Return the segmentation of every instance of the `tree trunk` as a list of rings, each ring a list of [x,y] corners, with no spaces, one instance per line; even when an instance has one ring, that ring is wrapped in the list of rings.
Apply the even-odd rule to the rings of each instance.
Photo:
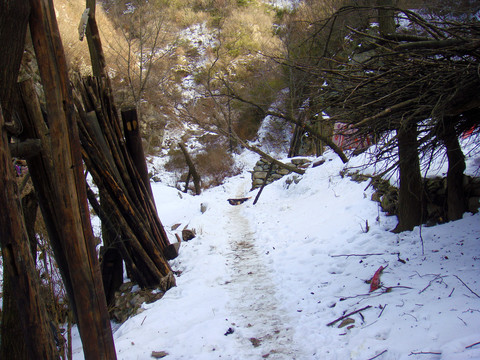
[[[443,133],[439,136],[445,145],[448,159],[447,186],[447,217],[449,221],[461,219],[466,209],[466,201],[463,183],[465,167],[465,158],[457,137],[454,125],[454,120],[450,118],[445,118]]]
[[[422,224],[422,219],[424,206],[423,187],[418,156],[417,129],[415,124],[411,124],[397,130],[398,144],[399,164],[400,180],[398,206],[398,223],[396,227],[393,231],[397,233],[408,230],[412,230],[416,226]]]
[[[40,295],[40,284],[34,262],[31,254],[31,250],[23,217],[8,145],[7,135],[4,129],[4,120],[0,106],[0,183],[3,184],[3,189],[0,193],[0,208],[4,209],[0,218],[0,239],[1,243],[4,269],[4,275],[7,279],[7,289],[12,291],[9,301],[15,300],[17,306],[18,316],[17,320],[21,325],[23,334],[14,334],[25,340],[25,348],[18,353],[14,350],[4,357],[6,349],[16,344],[20,340],[9,337],[2,339],[2,358],[13,358],[13,354],[20,356],[25,355],[24,350],[29,355],[25,358],[36,359],[58,359],[52,335],[46,316],[46,310]]]
[[[85,357],[89,359],[115,359],[116,357],[110,324],[96,251],[90,222],[78,129],[74,117],[72,98],[67,72],[66,62],[55,16],[52,0],[30,0],[32,11],[30,19],[30,28],[40,73],[46,98],[46,105],[50,129],[52,166],[55,170],[55,188],[52,197],[55,204],[56,215],[61,225],[60,233],[63,244],[64,254],[59,254],[67,259],[72,286],[74,293],[68,295],[74,297],[79,330],[82,340]]]
[[[201,182],[200,177],[190,156],[184,144],[180,143],[178,144],[184,155],[189,169],[189,174],[191,174],[193,178],[195,190],[196,195],[200,195],[201,192],[200,183]],[[187,181],[187,187],[188,185],[188,179]]]
[[[387,9],[394,6],[394,0],[377,0],[377,5],[381,7],[386,7],[378,9],[378,13],[379,29],[381,35],[386,35],[395,33],[395,26],[394,11],[391,9]]]

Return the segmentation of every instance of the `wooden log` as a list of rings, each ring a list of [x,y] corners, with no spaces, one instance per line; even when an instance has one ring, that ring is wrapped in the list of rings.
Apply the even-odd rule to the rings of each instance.
[[[34,87],[33,81],[29,79],[18,84],[18,98],[16,106],[16,111],[22,121],[23,127],[22,137],[29,138],[40,138],[42,146],[40,154],[27,159],[27,164],[38,199],[39,204],[47,230],[51,246],[55,254],[55,258],[61,274],[75,316],[76,318],[76,309],[75,300],[73,294],[73,288],[70,276],[68,264],[64,251],[60,231],[61,225],[56,215],[55,205],[51,200],[51,196],[55,191],[54,189],[55,179],[50,178],[55,175],[52,161],[49,155],[51,152],[51,147],[49,135],[49,131],[44,120],[40,106]]]
[[[71,90],[69,84],[66,61],[61,41],[52,0],[30,0],[32,11],[30,19],[30,29],[46,99],[46,106],[49,119],[52,149],[52,161],[58,179],[53,196],[56,208],[56,213],[62,225],[60,232],[69,268],[75,270],[70,272],[74,293],[79,331],[81,335],[85,357],[93,359],[115,359],[116,356],[104,292],[101,280],[100,268],[96,254],[86,195],[86,190],[78,131],[74,118]]]
[[[182,242],[176,242],[178,243],[174,243],[167,246],[165,253],[165,255],[168,260],[172,260],[179,256],[179,250],[181,243]]]
[[[39,154],[41,150],[41,139],[27,139],[20,142],[13,143],[9,143],[9,148],[12,156],[17,158],[26,159],[35,156]]]
[[[106,62],[104,54],[102,48],[101,41],[98,28],[96,21],[95,11],[96,5],[96,0],[86,0],[86,8],[90,9],[88,14],[87,31],[87,39],[92,65],[92,71],[94,76],[107,78],[105,70],[106,66]]]
[[[162,253],[151,240],[151,236],[147,232],[148,227],[138,226],[143,221],[138,218],[136,213],[129,203],[123,191],[114,178],[111,173],[105,171],[105,168],[99,169],[88,155],[89,151],[89,144],[82,139],[84,149],[84,158],[87,165],[98,186],[105,187],[107,190],[105,198],[108,207],[112,213],[112,217],[117,221],[120,227],[125,234],[121,245],[125,246],[126,250],[130,257],[124,258],[127,266],[135,277],[134,280],[142,287],[148,287],[160,285],[166,286],[165,290],[174,285],[174,280],[171,279],[171,269],[164,259]]]
[[[12,96],[12,91],[17,79],[24,50],[30,7],[28,1],[22,1],[0,0],[0,42],[4,50],[0,52],[0,101],[3,109],[4,123],[10,123],[12,118],[11,114]]]
[[[0,180],[3,185],[3,189],[0,193],[0,206],[3,210],[0,219],[0,240],[2,248],[3,264],[10,283],[15,285],[10,288],[18,306],[19,320],[22,326],[29,358],[36,359],[54,359],[58,358],[46,316],[46,310],[40,296],[40,289],[38,276],[32,256],[21,208],[20,200],[17,191],[15,177],[12,166],[12,162],[8,146],[8,137],[3,127],[4,123],[3,115],[0,106]]]
[[[114,305],[115,293],[123,283],[123,263],[121,250],[115,246],[115,241],[122,241],[122,235],[115,223],[111,213],[107,213],[107,209],[106,206],[102,207],[95,197],[95,195],[87,183],[87,197],[93,209],[102,222],[102,234],[104,244],[100,251],[101,255],[101,263],[100,261],[104,291],[108,307]]]
[[[84,106],[89,107],[94,107],[100,127],[107,140],[107,146],[115,160],[113,165],[104,159],[106,155],[98,151],[98,147],[92,136],[91,127],[81,124],[83,146],[85,150],[84,157],[88,157],[87,168],[93,166],[97,168],[95,172],[91,171],[97,186],[105,186],[114,202],[119,208],[119,212],[125,218],[130,229],[138,235],[141,246],[151,249],[159,248],[163,252],[169,243],[168,238],[156,212],[155,206],[145,187],[144,182],[139,180],[139,175],[128,152],[116,137],[118,125],[110,110],[101,106],[110,106],[110,101],[103,101],[95,97],[99,95],[109,97],[106,93],[98,89],[102,84],[98,82],[92,84],[92,79],[88,78],[78,85],[84,99]],[[164,277],[171,271],[168,264],[156,250],[148,251],[159,268],[169,271],[156,275]],[[101,175],[104,171],[113,174],[121,174],[121,179],[114,177]],[[118,173],[113,169],[118,167]],[[148,286],[155,286],[154,283]]]
[[[131,156],[134,164],[151,198],[154,204],[154,199],[152,190],[150,184],[147,166],[144,153],[136,109],[134,108],[129,109],[125,109],[121,111],[121,115],[123,122],[123,126],[127,149]]]

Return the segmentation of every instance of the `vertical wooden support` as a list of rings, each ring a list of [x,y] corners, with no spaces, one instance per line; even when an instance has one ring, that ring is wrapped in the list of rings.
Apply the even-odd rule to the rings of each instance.
[[[154,204],[155,204],[152,190],[149,179],[147,166],[145,158],[139,126],[137,112],[135,108],[130,109],[125,109],[121,111],[121,115],[123,123],[124,133],[127,149],[131,156],[134,164]]]
[[[26,341],[26,348],[30,359],[54,359],[58,358],[46,316],[46,310],[40,296],[38,276],[32,256],[21,208],[19,196],[17,192],[14,171],[8,145],[8,139],[5,131],[3,115],[0,106],[0,182],[4,188],[0,192],[0,208],[4,209],[0,217],[0,239],[2,247],[2,253],[4,261],[3,265],[9,275],[9,281],[16,286],[10,286],[19,309],[20,320],[23,328],[23,335]]]
[[[91,57],[92,68],[92,72],[95,77],[106,77],[105,70],[106,65],[106,61],[103,53],[102,48],[99,32],[96,21],[95,11],[96,7],[96,0],[86,0],[86,6],[89,10],[87,29],[86,33],[89,50]]]
[[[30,28],[40,73],[44,89],[51,137],[51,158],[57,180],[53,196],[55,202],[56,214],[62,226],[60,230],[66,258],[70,269],[70,276],[73,287],[78,324],[86,359],[116,359],[114,345],[97,256],[90,222],[78,129],[74,117],[71,91],[68,78],[66,62],[57,24],[52,0],[30,0],[31,9]]]
[[[18,84],[18,102],[16,108],[17,113],[21,120],[23,127],[23,133],[20,135],[21,139],[25,138],[40,139],[42,148],[39,154],[27,159],[27,163],[44,221],[48,232],[50,243],[55,254],[56,261],[61,273],[65,288],[70,298],[70,303],[76,317],[76,307],[70,275],[67,261],[63,247],[60,230],[62,225],[56,215],[56,209],[55,204],[51,199],[51,194],[54,194],[55,180],[55,172],[50,158],[51,150],[49,131],[44,119],[34,86],[33,80],[29,79]]]
[[[12,90],[16,82],[24,49],[25,39],[27,29],[30,6],[27,0],[18,0],[14,1],[8,0],[0,0],[0,43],[3,49],[0,53],[0,100],[2,105],[5,122],[10,122],[10,109],[12,101]]]

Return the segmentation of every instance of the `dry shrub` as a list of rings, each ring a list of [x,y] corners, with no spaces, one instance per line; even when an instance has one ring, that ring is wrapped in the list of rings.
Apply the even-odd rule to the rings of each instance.
[[[73,70],[78,71],[83,75],[91,75],[91,65],[88,47],[86,39],[80,41],[77,29],[82,15],[85,9],[85,1],[78,1],[56,0],[55,5],[57,19],[68,64]],[[111,47],[104,40],[108,38],[117,38],[118,35],[113,25],[103,10],[102,6],[97,5],[96,10],[96,19],[103,42],[102,43],[108,65],[113,63],[113,58],[115,57],[115,53]]]
[[[205,189],[220,185],[227,178],[238,174],[240,170],[236,166],[232,155],[229,151],[228,146],[224,138],[214,135],[205,135],[196,140],[203,144],[203,150],[190,153],[192,160],[201,179],[201,187]],[[164,165],[164,169],[175,174],[177,178],[177,182],[176,187],[181,190],[184,190],[186,178],[189,170],[184,155],[178,147],[170,150],[168,155],[169,161]],[[190,182],[190,189],[193,190],[193,179]]]
[[[234,160],[226,145],[217,143],[209,147],[204,151],[196,155],[194,159],[194,162],[201,177],[202,181],[202,188],[211,188],[222,184],[226,178],[239,174],[239,170],[235,165]]]
[[[273,24],[274,14],[259,6],[252,6],[247,7],[241,7],[234,10],[225,20],[222,30],[222,40],[231,57],[235,57],[244,54],[255,53],[260,51],[269,54],[277,54],[281,46],[279,39],[273,35]]]
[[[182,151],[178,148],[173,149],[172,147],[168,153],[168,161],[165,163],[164,168],[166,171],[181,174],[188,170],[187,164],[186,164],[184,155],[183,155]]]

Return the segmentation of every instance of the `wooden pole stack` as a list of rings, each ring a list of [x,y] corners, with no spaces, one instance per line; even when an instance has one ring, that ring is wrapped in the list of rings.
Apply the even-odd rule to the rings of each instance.
[[[101,79],[89,77],[78,81],[76,88],[81,93],[76,99],[76,105],[79,112],[79,125],[84,161],[102,195],[101,204],[110,221],[114,223],[117,230],[117,241],[111,245],[119,250],[126,265],[129,276],[142,287],[159,287],[164,291],[175,285],[173,274],[164,254],[170,243],[157,214],[156,209],[149,192],[138,171],[127,149],[121,132],[119,118],[109,91],[103,88]]]

